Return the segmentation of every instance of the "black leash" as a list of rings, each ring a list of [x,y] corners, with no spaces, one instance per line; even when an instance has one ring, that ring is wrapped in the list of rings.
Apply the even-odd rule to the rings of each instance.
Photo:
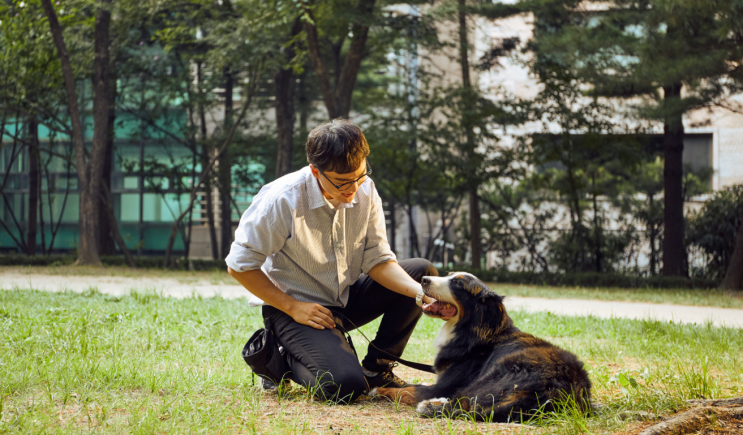
[[[391,354],[384,350],[380,349],[371,342],[359,328],[343,314],[338,312],[333,311],[333,314],[341,316],[356,329],[369,344],[370,346],[387,355],[389,359],[411,368],[434,374],[436,373],[434,367],[431,365],[408,361]],[[346,337],[354,353],[356,353],[350,334],[344,327],[336,324],[339,329]]]

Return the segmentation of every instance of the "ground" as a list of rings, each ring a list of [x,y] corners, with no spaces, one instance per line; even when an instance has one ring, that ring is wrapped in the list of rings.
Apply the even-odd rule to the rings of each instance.
[[[504,425],[418,418],[412,409],[380,399],[365,398],[349,406],[332,406],[309,399],[305,390],[293,385],[285,395],[266,395],[253,385],[249,370],[238,354],[249,334],[261,324],[258,312],[248,307],[244,297],[229,298],[230,279],[223,273],[131,273],[128,278],[105,269],[79,276],[72,267],[53,274],[27,273],[15,267],[0,271],[0,331],[0,383],[0,432],[192,433],[196,432],[247,433],[636,433],[652,424],[625,417],[642,412],[668,416],[691,407],[685,400],[702,397],[730,397],[743,395],[743,335],[735,328],[663,320],[554,314],[559,300],[552,300],[548,310],[539,312],[508,306],[516,326],[576,353],[586,364],[593,384],[595,400],[605,404],[608,412],[588,418],[570,410],[527,425]],[[422,319],[403,357],[430,364],[435,353],[431,343],[441,325],[436,319]],[[541,300],[551,291],[554,295],[585,290],[506,286],[494,286],[504,294],[538,292]],[[180,298],[163,297],[167,289],[161,280],[171,280],[173,287],[189,290],[209,288],[226,297],[208,298],[199,292],[183,291]],[[714,306],[719,294],[665,292],[672,298],[693,298],[700,305]],[[411,382],[432,382],[433,376],[399,366],[395,372]],[[46,281],[61,290],[84,286],[76,291],[32,291]],[[106,279],[118,282],[123,292],[108,294]],[[361,357],[365,352],[362,337],[354,332],[354,341]],[[737,430],[733,421],[710,431]],[[361,328],[367,336],[373,335],[375,324]],[[8,286],[9,277],[28,280]],[[587,304],[573,299],[565,305]]]

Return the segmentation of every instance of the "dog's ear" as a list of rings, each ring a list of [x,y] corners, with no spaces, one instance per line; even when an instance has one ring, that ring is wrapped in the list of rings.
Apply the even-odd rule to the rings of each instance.
[[[482,304],[486,306],[491,309],[496,310],[502,313],[504,310],[503,302],[503,298],[499,295],[491,290],[487,289],[480,292],[477,299],[477,304]]]
[[[506,315],[502,297],[489,289],[485,289],[478,294],[473,314],[471,319],[477,333],[472,343],[470,343],[470,348],[475,346],[484,342],[492,342],[501,330]]]

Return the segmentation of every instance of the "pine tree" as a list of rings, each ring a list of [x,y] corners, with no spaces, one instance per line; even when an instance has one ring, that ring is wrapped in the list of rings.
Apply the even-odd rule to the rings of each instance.
[[[686,250],[684,244],[683,190],[683,116],[691,111],[715,104],[737,90],[736,82],[741,78],[740,58],[743,53],[743,29],[738,23],[743,14],[743,6],[733,1],[663,0],[617,0],[613,2],[562,0],[542,0],[520,4],[535,12],[536,26],[533,47],[542,63],[536,62],[537,68],[546,63],[569,71],[582,82],[593,85],[589,92],[594,95],[623,99],[638,117],[663,124],[664,176],[664,206],[663,275],[686,276]]]

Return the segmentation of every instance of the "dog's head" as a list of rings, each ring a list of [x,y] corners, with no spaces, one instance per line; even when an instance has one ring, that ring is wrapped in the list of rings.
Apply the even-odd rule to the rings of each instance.
[[[506,326],[510,324],[510,319],[507,315],[503,303],[503,298],[490,289],[474,275],[462,272],[452,272],[446,277],[424,277],[421,283],[425,294],[430,297],[436,299],[435,303],[423,305],[424,314],[432,317],[445,318],[451,318],[459,326],[466,326],[470,330],[475,332],[473,339],[488,342],[494,340],[496,335]]]

